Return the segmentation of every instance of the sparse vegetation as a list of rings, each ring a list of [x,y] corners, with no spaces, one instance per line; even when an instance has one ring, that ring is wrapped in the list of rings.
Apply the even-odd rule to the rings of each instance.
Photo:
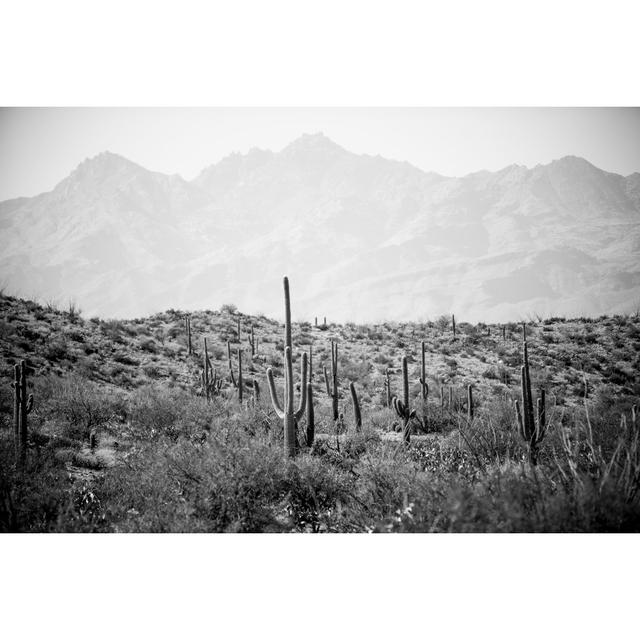
[[[573,320],[533,318],[527,326],[527,354],[523,363],[521,327],[512,324],[475,326],[458,321],[454,340],[452,316],[425,323],[387,323],[374,326],[290,323],[283,342],[278,322],[239,314],[235,307],[184,314],[173,310],[140,320],[85,320],[75,306],[64,311],[3,295],[0,346],[0,531],[305,531],[312,532],[511,531],[640,531],[639,353],[640,318],[636,315]],[[25,361],[27,394],[33,394],[22,463],[15,446],[14,390],[11,385]],[[287,396],[282,409],[258,392],[270,366],[272,378],[284,378]],[[312,348],[314,366],[306,377],[304,361]],[[295,393],[300,399],[297,412],[292,405]],[[238,334],[239,318],[247,330]],[[239,354],[244,349],[241,377]]]

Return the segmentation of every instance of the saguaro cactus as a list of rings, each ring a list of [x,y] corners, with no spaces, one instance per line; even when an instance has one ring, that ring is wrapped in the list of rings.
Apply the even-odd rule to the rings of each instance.
[[[467,404],[467,414],[468,422],[470,423],[473,421],[474,413],[472,386],[470,383],[467,388],[468,395]]]
[[[528,457],[531,464],[536,465],[538,456],[538,448],[547,432],[548,426],[546,422],[545,395],[542,389],[537,402],[537,422],[534,418],[534,408],[531,389],[527,341],[523,340],[523,364],[521,368],[521,379],[522,409],[518,400],[515,401],[516,417],[520,433],[528,448]],[[523,330],[525,326],[523,322]]]
[[[23,462],[25,457],[28,437],[28,422],[27,415],[32,412],[34,400],[32,394],[27,394],[27,376],[26,363],[23,359],[20,363],[14,366],[14,382],[11,384],[14,389],[14,432],[16,451]]]
[[[354,383],[350,382],[350,389],[354,410],[354,417],[356,434],[362,431],[362,421],[360,407],[358,398]]]
[[[386,391],[387,408],[391,408],[392,404],[391,405],[392,396],[390,382],[390,372],[387,367],[385,374],[385,379],[384,384]]]
[[[421,343],[421,372],[420,381],[422,393],[423,409],[423,425],[426,430],[428,423],[427,406],[429,387],[426,377],[426,358],[425,351],[426,349],[424,340]]]
[[[306,388],[307,399],[306,402],[306,442],[308,447],[312,447],[315,435],[315,419],[313,401],[313,390],[312,383],[308,381]]]
[[[222,379],[218,377],[217,371],[214,369],[208,354],[207,338],[204,338],[204,357],[202,379],[204,394],[207,401],[210,401],[211,397],[219,394],[222,384]]]
[[[292,360],[291,319],[289,285],[288,279],[285,275],[283,282],[284,286],[285,308],[285,328],[284,371],[285,375],[284,386],[284,408],[279,402],[276,390],[272,369],[268,367],[267,376],[272,403],[274,409],[279,418],[283,419],[284,425],[284,452],[286,457],[294,456],[297,448],[296,427],[297,422],[302,418],[305,412],[307,395],[304,390],[307,386],[307,353],[302,354],[301,389],[300,400],[298,410],[294,412],[294,386]]]
[[[237,341],[239,345],[241,342],[241,321],[239,316],[237,319]]]
[[[421,355],[422,353],[421,362],[421,371],[420,382],[422,389],[422,400],[426,403],[428,397],[429,387],[426,378],[426,370],[425,347],[425,343],[426,342],[422,341],[421,346]]]
[[[398,416],[404,420],[403,433],[403,439],[406,444],[409,444],[412,431],[412,427],[411,423],[412,419],[416,417],[416,412],[410,409],[409,398],[408,365],[406,356],[403,356],[402,361],[403,385],[403,400],[399,400],[395,395],[392,399],[392,405]]]
[[[455,316],[456,315],[452,314],[452,321],[453,337],[454,341],[456,338],[456,329]]]
[[[209,374],[209,369],[210,363],[208,353],[207,343],[207,339],[205,336],[204,341],[204,347],[203,378],[203,384],[205,396],[207,403],[210,399]]]
[[[238,376],[237,380],[234,374],[232,360],[230,342],[227,340],[228,362],[230,377],[232,384],[238,391],[239,402],[242,403],[243,397],[243,388],[242,365],[242,351],[239,347],[237,350],[238,370]]]
[[[191,323],[190,316],[186,314],[185,319],[185,328],[187,337],[188,355],[192,354],[191,328]]]
[[[324,376],[327,394],[332,400],[333,421],[337,421],[339,416],[338,405],[338,384],[337,380],[338,364],[338,344],[331,340],[331,374],[332,384],[330,386],[326,367],[323,367]]]
[[[250,333],[248,337],[248,341],[251,348],[251,356],[254,357],[257,352],[258,343],[254,333],[254,328],[252,324],[251,326]]]

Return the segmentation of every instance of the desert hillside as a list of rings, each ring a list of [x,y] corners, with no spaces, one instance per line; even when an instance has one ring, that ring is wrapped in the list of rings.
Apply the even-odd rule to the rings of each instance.
[[[82,317],[76,308],[59,309],[4,295],[0,300],[2,444],[0,528],[17,531],[546,531],[636,530],[640,527],[638,434],[634,408],[640,394],[640,317],[630,316],[573,319],[553,318],[526,323],[532,392],[546,391],[546,432],[536,465],[527,464],[527,446],[518,431],[514,401],[520,399],[523,326],[457,322],[455,337],[450,316],[429,323],[337,324],[293,323],[294,401],[299,401],[301,353],[313,354],[311,379],[316,435],[306,442],[308,417],[298,420],[298,456],[283,460],[283,425],[269,399],[266,371],[271,368],[282,399],[284,370],[283,325],[265,317],[242,314],[233,307],[189,313],[192,349],[189,355],[185,313],[173,310],[124,322]],[[24,463],[16,457],[13,429],[13,368],[24,361],[33,401]],[[410,442],[403,441],[405,420],[389,405],[385,381],[388,372],[391,395],[403,398],[402,357],[407,359],[409,403],[415,411]],[[338,420],[334,420],[323,367],[331,374],[331,342],[337,343]],[[215,384],[205,393],[202,376],[205,338]],[[427,402],[422,401],[421,361],[424,341]],[[242,351],[242,401],[232,380],[239,384],[238,348]],[[350,383],[354,385],[361,423],[357,423]]]

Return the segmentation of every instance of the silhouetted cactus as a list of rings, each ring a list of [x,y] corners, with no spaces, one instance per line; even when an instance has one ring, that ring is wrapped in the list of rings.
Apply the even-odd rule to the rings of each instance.
[[[285,302],[285,343],[284,356],[285,364],[284,371],[285,375],[284,386],[284,408],[280,405],[275,387],[272,368],[268,368],[267,376],[272,403],[275,413],[284,421],[284,452],[286,457],[294,457],[297,447],[296,424],[303,416],[305,412],[307,393],[303,392],[307,386],[307,354],[303,352],[302,359],[301,384],[300,402],[298,410],[294,412],[294,386],[292,360],[291,319],[289,285],[288,279],[285,275],[283,282]]]
[[[354,416],[356,434],[362,431],[362,421],[360,407],[358,398],[354,383],[350,381],[350,386],[349,384],[354,410]]]
[[[469,423],[473,422],[474,413],[473,394],[472,390],[472,386],[470,383],[467,388],[467,418]]]
[[[538,449],[547,431],[548,427],[546,420],[545,395],[544,390],[541,390],[537,403],[537,420],[534,419],[534,406],[532,397],[528,355],[528,348],[526,340],[523,340],[523,364],[521,368],[521,379],[522,409],[517,399],[515,403],[516,415],[519,431],[528,448],[528,457],[531,464],[537,465]],[[526,327],[523,322],[523,335],[526,331]]]
[[[453,338],[455,341],[456,337],[456,329],[455,316],[456,315],[452,314],[452,322]]]

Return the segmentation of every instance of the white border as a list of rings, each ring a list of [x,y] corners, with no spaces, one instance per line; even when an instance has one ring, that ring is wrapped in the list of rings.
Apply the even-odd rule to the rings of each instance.
[[[138,2],[119,0],[108,2],[26,0],[2,4],[0,105],[63,105],[266,106],[639,105],[637,3],[629,1],[441,2],[281,2]],[[279,637],[402,637],[408,633],[443,637],[540,638],[540,634],[583,638],[622,637],[635,627],[635,591],[630,582],[638,571],[637,536],[161,536],[6,536],[0,537],[0,598],[7,637]]]

